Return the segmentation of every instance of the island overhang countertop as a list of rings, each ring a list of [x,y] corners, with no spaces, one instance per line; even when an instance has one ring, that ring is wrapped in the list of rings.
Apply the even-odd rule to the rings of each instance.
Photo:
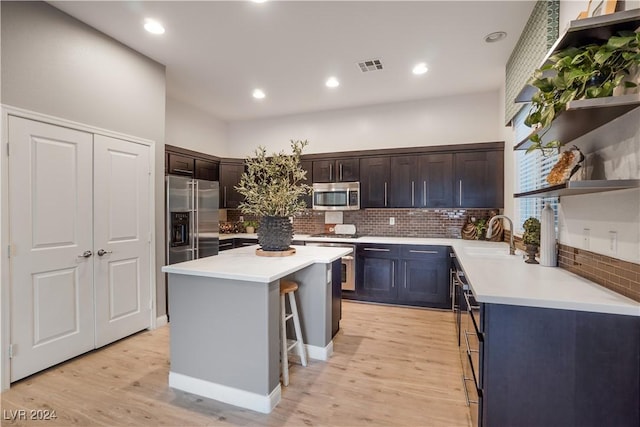
[[[216,256],[203,258],[162,267],[162,271],[167,273],[236,280],[241,281],[269,283],[274,281],[315,263],[328,264],[352,252],[351,248],[291,246],[296,249],[295,255],[280,257],[268,257],[256,255],[257,245],[240,248],[229,251],[221,252]]]

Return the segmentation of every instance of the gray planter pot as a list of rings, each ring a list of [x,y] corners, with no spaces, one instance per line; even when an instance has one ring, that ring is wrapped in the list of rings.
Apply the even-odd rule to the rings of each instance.
[[[288,217],[269,216],[265,216],[260,219],[260,224],[257,231],[258,241],[259,244],[264,251],[284,251],[289,248],[293,239],[293,227],[291,222]]]

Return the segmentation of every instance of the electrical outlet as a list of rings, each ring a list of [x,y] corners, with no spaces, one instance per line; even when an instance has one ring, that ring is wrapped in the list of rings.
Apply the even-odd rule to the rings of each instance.
[[[390,217],[389,220],[389,225],[395,225],[395,217]]]
[[[589,249],[590,247],[590,229],[588,228],[584,228],[583,231],[583,249]]]
[[[609,249],[612,254],[617,254],[617,232],[615,231],[609,231]]]

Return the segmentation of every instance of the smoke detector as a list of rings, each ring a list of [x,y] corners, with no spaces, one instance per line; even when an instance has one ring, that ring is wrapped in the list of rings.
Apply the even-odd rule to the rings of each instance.
[[[383,66],[380,59],[371,59],[367,60],[358,62],[358,66],[363,73],[366,72],[381,70],[383,69]]]

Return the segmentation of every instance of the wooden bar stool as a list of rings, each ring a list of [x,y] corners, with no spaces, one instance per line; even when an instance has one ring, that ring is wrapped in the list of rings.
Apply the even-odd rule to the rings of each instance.
[[[297,306],[295,299],[295,291],[299,288],[296,282],[288,280],[280,280],[280,305],[281,317],[280,321],[281,329],[281,358],[283,385],[287,387],[289,383],[288,360],[288,351],[296,347],[303,366],[307,366],[307,359],[301,329]],[[293,319],[295,334],[295,340],[288,340],[286,328],[286,323],[288,319]],[[285,296],[288,295],[291,310],[291,314],[286,312]]]

